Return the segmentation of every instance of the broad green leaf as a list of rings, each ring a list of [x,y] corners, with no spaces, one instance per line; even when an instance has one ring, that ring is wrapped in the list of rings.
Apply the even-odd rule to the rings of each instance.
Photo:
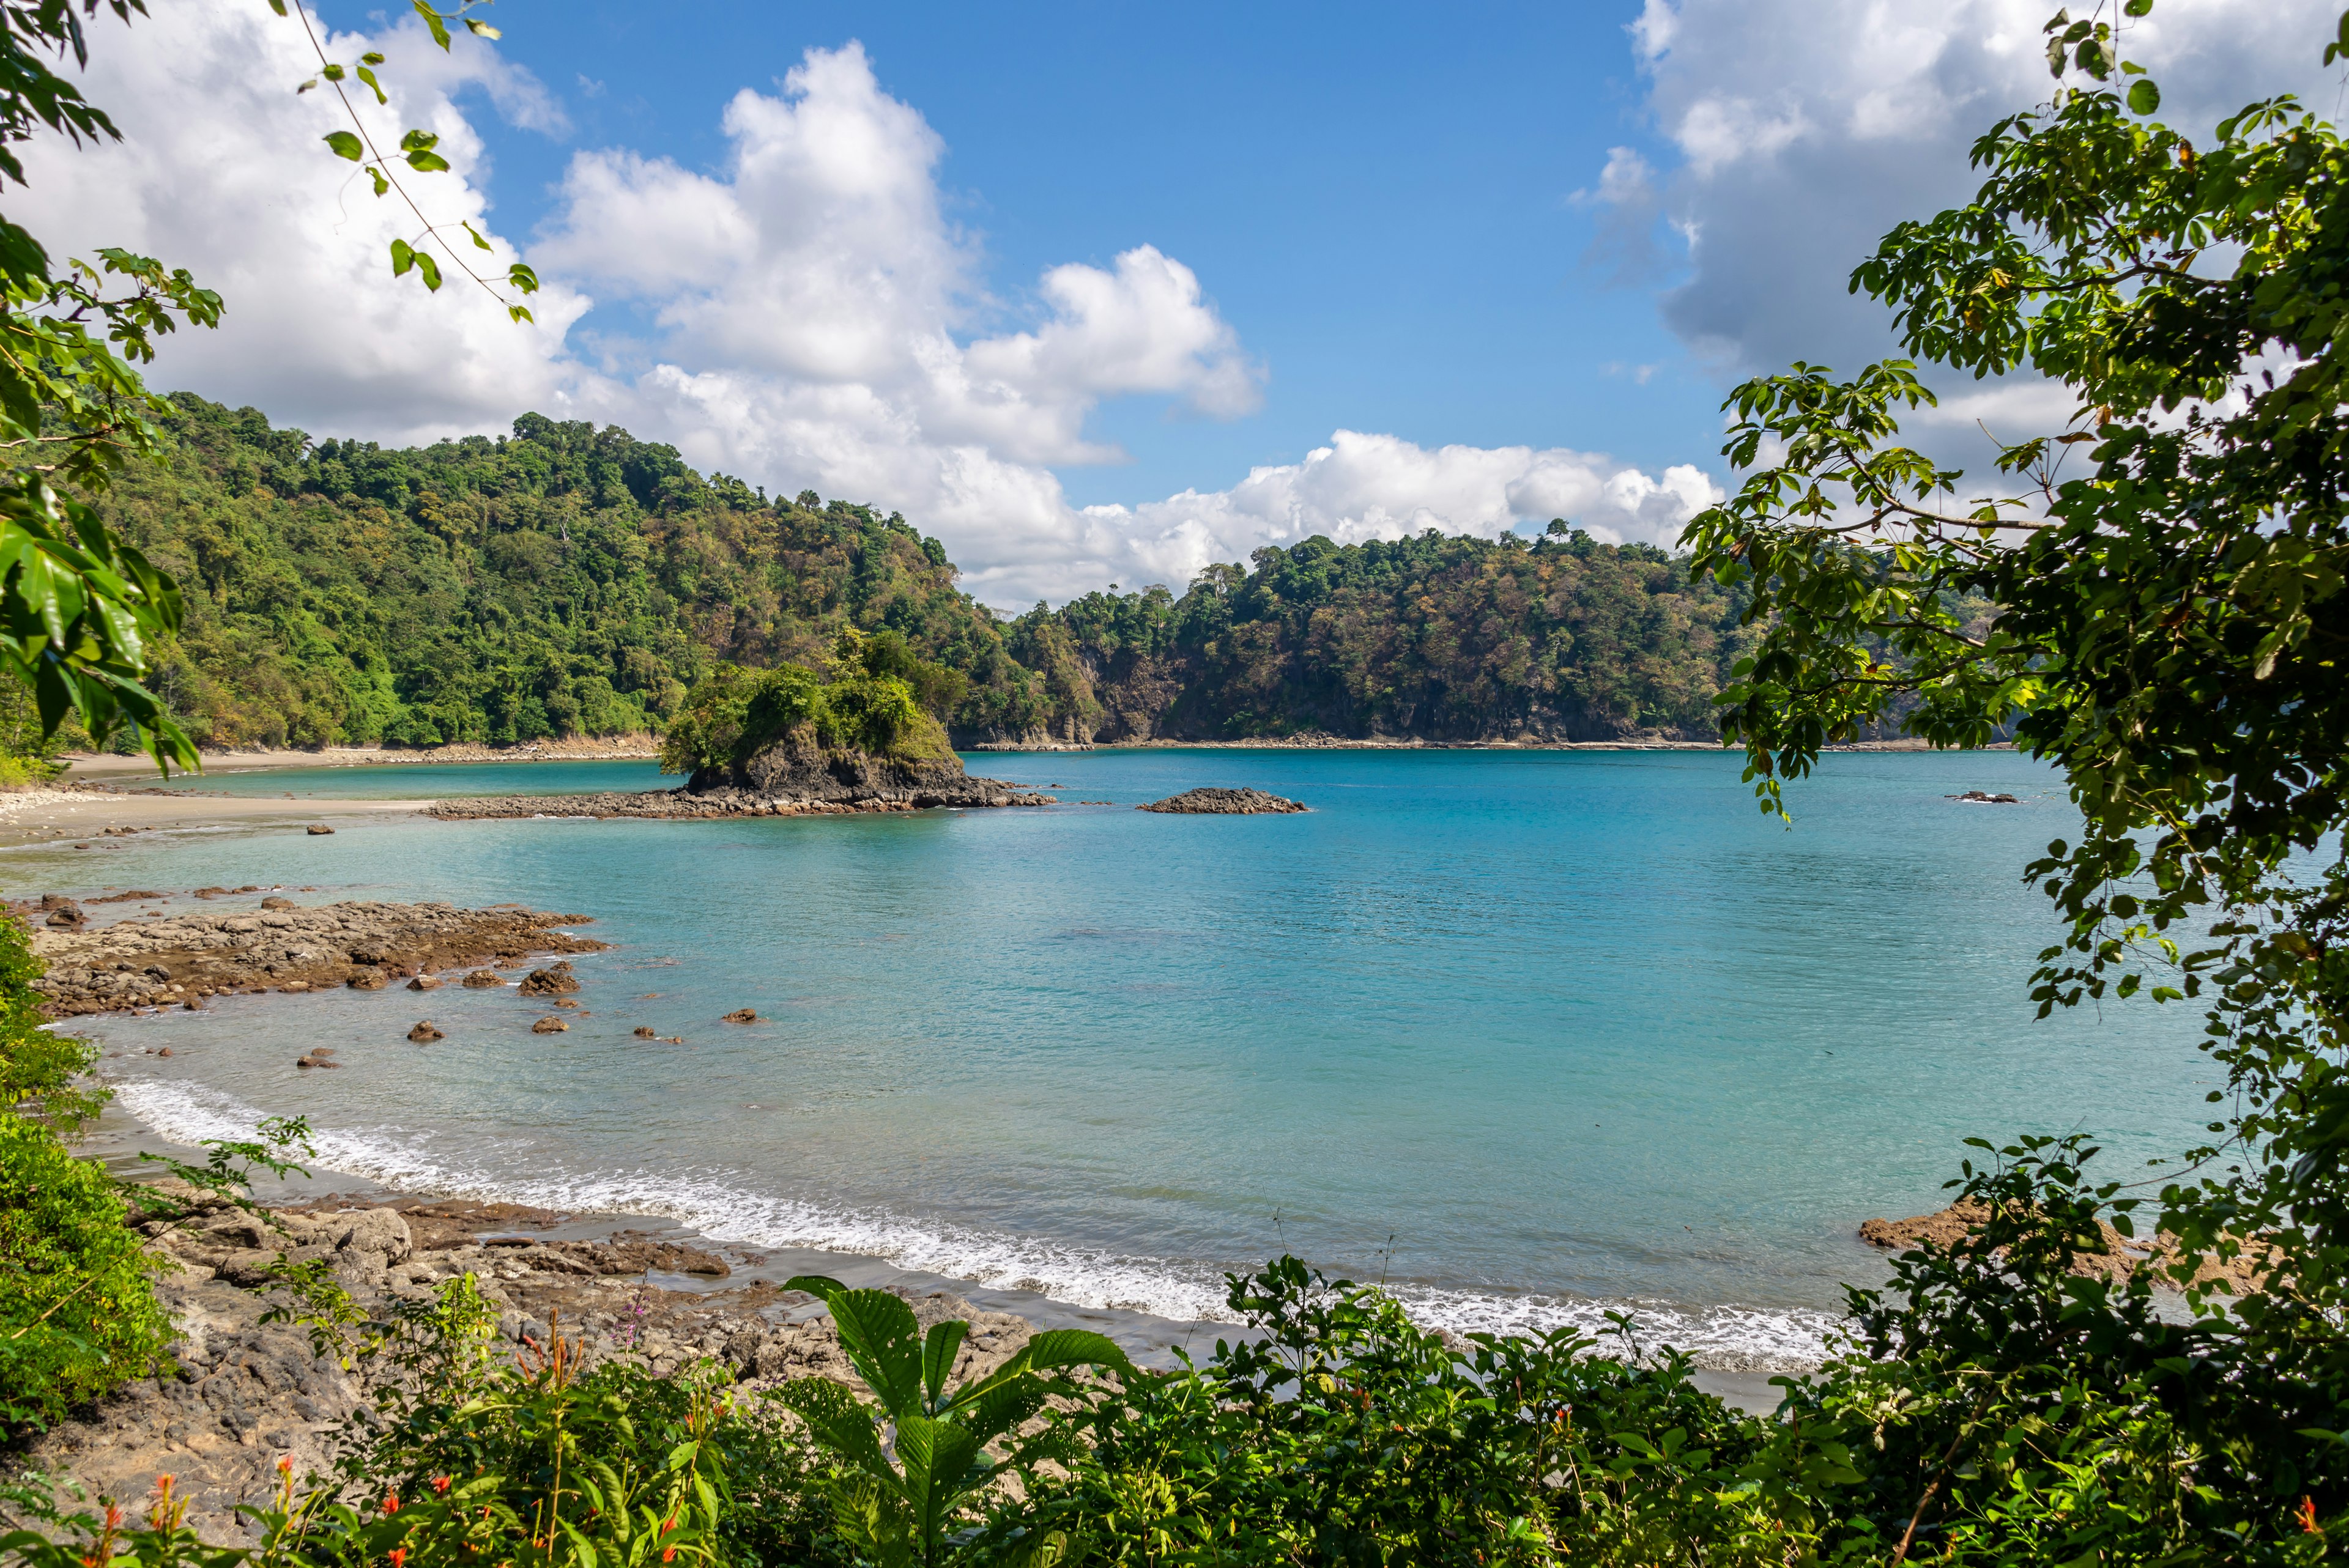
[[[358,161],[364,157],[364,148],[359,137],[348,131],[338,129],[328,133],[323,139],[336,155],[352,161]]]
[[[2132,84],[2127,94],[2127,104],[2132,112],[2141,116],[2150,116],[2158,110],[2161,99],[2160,90],[2151,79],[2140,79]]]
[[[929,1404],[934,1408],[938,1405],[947,1377],[950,1373],[957,1355],[968,1331],[968,1325],[958,1319],[947,1319],[936,1325],[929,1330],[923,1347],[923,1379]]]

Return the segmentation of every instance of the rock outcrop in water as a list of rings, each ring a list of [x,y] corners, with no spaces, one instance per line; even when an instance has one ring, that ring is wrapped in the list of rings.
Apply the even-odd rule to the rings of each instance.
[[[33,932],[33,949],[47,964],[47,974],[30,983],[47,1000],[45,1011],[54,1017],[200,1001],[209,995],[261,990],[306,992],[484,962],[515,962],[534,954],[584,954],[607,945],[555,928],[589,923],[593,917],[514,908],[464,910],[442,902],[414,904],[348,902],[305,909],[273,899],[285,906],[245,914],[205,913],[160,918],[134,917],[106,925]]]
[[[1202,787],[1136,809],[1143,811],[1175,814],[1283,814],[1307,811],[1310,809],[1302,803],[1251,789],[1230,789]]]
[[[664,1377],[705,1356],[721,1362],[752,1389],[807,1375],[854,1381],[829,1315],[797,1325],[774,1321],[780,1308],[809,1300],[763,1281],[710,1292],[658,1288],[652,1273],[720,1280],[731,1274],[727,1260],[701,1247],[624,1230],[603,1241],[546,1241],[534,1236],[567,1216],[516,1204],[410,1201],[393,1206],[347,1206],[336,1199],[260,1217],[180,1188],[196,1214],[173,1232],[158,1220],[143,1224],[165,1266],[156,1292],[179,1331],[173,1372],[131,1383],[28,1444],[20,1465],[72,1476],[92,1494],[137,1499],[168,1470],[192,1504],[189,1522],[210,1542],[243,1544],[249,1536],[233,1506],[264,1502],[275,1491],[279,1456],[291,1457],[296,1475],[329,1470],[367,1398],[365,1377],[316,1354],[304,1327],[264,1321],[277,1257],[325,1263],[361,1305],[378,1316],[395,1302],[425,1300],[442,1281],[471,1272],[499,1316],[498,1335],[509,1348],[547,1341],[556,1322],[587,1360],[630,1359]],[[956,1317],[972,1325],[953,1372],[961,1379],[994,1370],[1029,1341],[1026,1321],[936,1293],[909,1298],[922,1326]]]
[[[1056,804],[1055,798],[968,773],[951,751],[936,758],[899,757],[823,747],[808,726],[800,727],[757,751],[742,763],[702,768],[681,789],[571,796],[531,796],[437,801],[427,813],[446,820],[542,817],[638,818],[687,820],[911,810],[934,808],[1032,807]]]

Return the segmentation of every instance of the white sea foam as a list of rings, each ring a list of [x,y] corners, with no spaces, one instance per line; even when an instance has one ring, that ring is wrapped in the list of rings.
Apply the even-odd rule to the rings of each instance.
[[[390,1125],[367,1130],[314,1129],[315,1167],[361,1177],[396,1190],[546,1207],[668,1219],[718,1241],[772,1248],[802,1248],[876,1257],[907,1269],[998,1288],[1030,1291],[1078,1307],[1143,1313],[1177,1321],[1231,1322],[1221,1270],[1209,1264],[1121,1254],[1102,1249],[858,1208],[816,1203],[749,1190],[725,1173],[633,1169],[581,1173],[545,1171],[529,1177],[436,1155],[433,1135]],[[1653,1300],[1615,1300],[1405,1284],[1390,1287],[1416,1321],[1456,1333],[1537,1334],[1565,1326],[1611,1339],[1610,1311],[1631,1315],[1641,1348],[1684,1350],[1699,1366],[1737,1371],[1797,1371],[1818,1364],[1833,1316],[1811,1310],[1690,1305]],[[261,1112],[202,1085],[147,1080],[119,1085],[117,1102],[160,1135],[182,1143],[254,1137]]]

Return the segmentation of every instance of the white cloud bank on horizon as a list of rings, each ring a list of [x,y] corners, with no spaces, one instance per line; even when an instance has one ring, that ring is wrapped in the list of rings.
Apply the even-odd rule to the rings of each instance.
[[[487,156],[455,93],[478,88],[515,124],[559,130],[563,109],[528,74],[462,34],[449,56],[430,48],[411,19],[379,36],[330,40],[336,58],[379,46],[392,57],[381,127],[433,129],[453,171],[409,181],[435,218],[469,219],[496,243],[495,272],[520,254],[545,278],[536,329],[509,325],[501,308],[455,274],[437,297],[386,274],[399,211],[318,145],[338,112],[326,92],[292,93],[314,67],[300,33],[254,0],[183,0],[125,32],[98,27],[84,89],[123,127],[126,142],[92,150],[41,143],[30,150],[31,192],[12,196],[12,214],[67,255],[119,243],[187,267],[228,301],[222,329],[171,338],[151,377],[326,434],[400,442],[502,428],[521,411],[616,424],[773,491],[810,489],[895,509],[945,541],[972,592],[997,604],[1063,597],[1112,582],[1184,583],[1206,564],[1320,532],[1348,542],[1434,527],[1486,533],[1567,514],[1606,539],[1666,539],[1719,491],[1693,465],[1651,476],[1597,455],[1561,449],[1420,447],[1393,436],[1340,431],[1299,463],[1258,469],[1236,486],[1127,506],[1071,507],[1051,467],[1122,459],[1084,430],[1102,401],[1133,395],[1170,399],[1211,418],[1243,416],[1259,406],[1264,376],[1186,265],[1143,243],[1102,267],[1067,263],[1042,274],[1031,325],[991,335],[979,247],[943,216],[935,171],[944,145],[916,110],[883,92],[860,46],[810,50],[771,94],[740,90],[722,112],[730,152],[714,173],[614,148],[574,154],[551,221],[527,243],[493,228]],[[639,342],[576,330],[597,300],[630,303],[653,329]]]
[[[1972,142],[2002,116],[2045,102],[2052,89],[2043,29],[2057,0],[1950,0],[1931,6],[1869,0],[1648,0],[1630,31],[1632,52],[1648,83],[1647,115],[1681,161],[1660,173],[1632,148],[1617,149],[1579,201],[1600,212],[1592,265],[1661,286],[1662,316],[1695,357],[1726,378],[1775,370],[1799,357],[1847,372],[1899,351],[1885,306],[1846,290],[1849,274],[1896,223],[1965,202],[1985,177],[1967,162]],[[2147,18],[2128,24],[2122,54],[2146,66],[2163,89],[2162,119],[2198,133],[2254,99],[2291,90],[2328,116],[2339,101],[2340,78],[2321,64],[2339,15],[2339,0],[2160,0]],[[1987,383],[1926,366],[1923,378],[1945,397],[1941,407],[1913,418],[1934,446],[1972,436],[1977,418],[2011,439],[2061,423],[2072,407],[2057,389],[2024,377]]]

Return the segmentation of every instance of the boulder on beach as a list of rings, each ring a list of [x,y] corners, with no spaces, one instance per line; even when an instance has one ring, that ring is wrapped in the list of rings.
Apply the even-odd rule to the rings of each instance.
[[[419,975],[410,979],[406,988],[414,991],[428,991],[438,988],[441,983],[437,977],[428,975]]]
[[[310,836],[328,836],[334,834],[336,830],[333,827],[323,823],[312,823],[305,830]]]
[[[1303,812],[1310,809],[1301,803],[1256,789],[1205,787],[1188,790],[1169,798],[1135,808],[1143,811],[1172,814],[1281,814]]]
[[[490,969],[476,969],[467,974],[461,982],[465,988],[480,988],[501,987],[504,985],[503,979]]]
[[[386,988],[388,983],[387,977],[378,970],[368,968],[353,975],[347,983],[347,988],[367,990]]]

